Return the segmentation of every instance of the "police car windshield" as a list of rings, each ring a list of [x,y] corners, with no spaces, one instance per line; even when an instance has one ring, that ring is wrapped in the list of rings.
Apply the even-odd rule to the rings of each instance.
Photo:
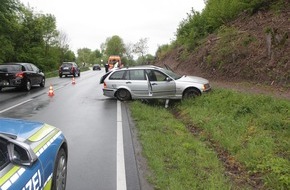
[[[182,77],[182,75],[177,74],[171,71],[172,70],[162,69],[162,71],[171,77],[175,80],[176,80]]]

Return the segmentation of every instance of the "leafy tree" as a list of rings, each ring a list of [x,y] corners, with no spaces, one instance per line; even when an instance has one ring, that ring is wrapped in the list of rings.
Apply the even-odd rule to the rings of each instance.
[[[11,36],[15,36],[15,31],[17,31],[18,25],[19,27],[17,20],[17,12],[19,8],[17,1],[13,0],[1,0],[0,7],[0,39],[1,43],[0,50],[0,62],[4,62],[11,61],[13,60],[14,52],[14,45],[12,39],[11,41]]]
[[[56,30],[56,18],[50,14],[35,14],[31,8],[27,8],[17,0],[1,0],[0,7],[0,39],[1,43],[0,50],[0,62],[32,62],[41,68],[45,71],[56,70],[59,64],[59,63],[66,59],[75,59],[75,56],[73,52],[69,50],[69,46],[67,44],[66,36]]]
[[[105,53],[107,56],[114,55],[118,55],[122,57],[126,51],[125,46],[122,39],[118,36],[116,35],[110,38],[107,38],[105,45]]]
[[[71,61],[75,62],[76,61],[76,57],[74,52],[73,51],[68,49],[64,54],[63,59],[62,63],[63,62],[66,61]]]
[[[30,9],[23,7],[18,21],[20,25],[18,32],[14,40],[15,48],[15,61],[19,61],[32,62],[42,68],[46,71],[56,69],[59,64],[61,55],[61,50],[58,46],[58,41],[57,43],[59,33],[56,29],[56,21],[54,16],[50,14],[45,15],[43,14],[36,14]]]
[[[77,52],[78,56],[77,61],[79,63],[91,63],[93,62],[91,58],[92,51],[88,48],[81,48],[83,49],[78,49]]]
[[[137,61],[136,59],[136,64],[138,65],[142,65],[151,64],[155,58],[153,55],[149,54],[146,55],[142,57],[143,56],[138,57]]]

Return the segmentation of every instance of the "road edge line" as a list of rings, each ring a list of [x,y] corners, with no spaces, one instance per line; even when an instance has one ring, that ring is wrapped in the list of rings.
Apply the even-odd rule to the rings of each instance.
[[[118,99],[117,104],[117,190],[125,190],[127,189],[126,184],[126,174],[125,167],[124,154],[123,135],[122,116],[121,107],[121,103]]]

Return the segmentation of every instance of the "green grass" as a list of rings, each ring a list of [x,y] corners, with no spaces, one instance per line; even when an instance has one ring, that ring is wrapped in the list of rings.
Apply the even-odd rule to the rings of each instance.
[[[217,151],[214,147],[218,146],[229,154],[231,159],[240,164],[247,175],[245,177],[255,176],[261,180],[263,188],[268,189],[287,189],[290,185],[290,102],[285,100],[280,100],[265,96],[244,94],[231,91],[218,89],[197,98],[180,102],[168,109],[164,109],[164,105],[150,105],[144,104],[138,101],[134,101],[130,105],[131,112],[136,124],[139,133],[139,139],[143,147],[143,154],[148,161],[149,168],[153,174],[150,178],[150,182],[158,189],[252,189],[248,184],[237,184],[237,181],[229,177],[227,169],[219,157]],[[197,135],[193,135],[186,127],[190,124],[200,131]],[[175,117],[176,113],[177,109],[179,117]]]

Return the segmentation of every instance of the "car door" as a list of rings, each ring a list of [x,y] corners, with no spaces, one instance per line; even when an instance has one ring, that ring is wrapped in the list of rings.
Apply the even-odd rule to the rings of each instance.
[[[133,70],[129,70],[129,80],[126,81],[126,84],[131,91],[132,96],[134,96],[138,98],[146,98],[150,96],[149,91],[146,75],[144,69],[131,69]]]
[[[148,69],[147,68],[146,73],[150,82],[152,97],[157,98],[165,98],[175,96],[176,90],[176,86],[175,81],[165,74],[157,70],[153,69]]]

